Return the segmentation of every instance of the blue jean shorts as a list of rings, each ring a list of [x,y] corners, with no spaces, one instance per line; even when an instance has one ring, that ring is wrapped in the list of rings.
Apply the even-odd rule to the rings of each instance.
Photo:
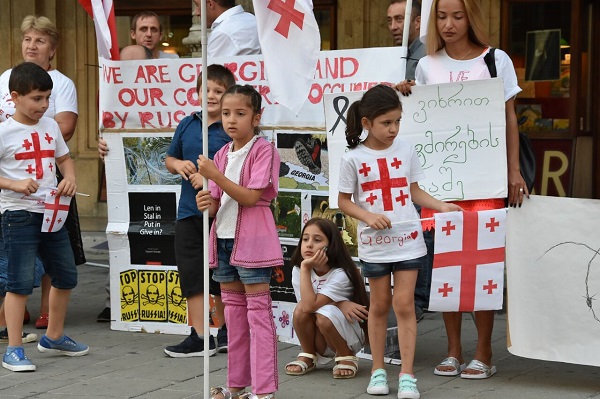
[[[397,271],[416,270],[420,270],[426,256],[419,258],[388,263],[372,263],[361,260],[362,266],[362,273],[364,277],[371,278],[383,277]]]
[[[34,285],[36,255],[40,257],[44,265],[46,273],[51,277],[52,286],[59,289],[73,289],[77,284],[77,272],[68,234],[64,225],[59,232],[47,233],[41,233],[43,214],[22,211],[5,211],[2,215],[2,231],[5,250],[8,262],[7,269],[6,292],[24,295],[31,295]]]
[[[217,239],[218,266],[214,271],[213,280],[222,283],[228,283],[240,280],[244,284],[252,284],[269,283],[271,279],[272,267],[248,268],[238,266],[234,266],[229,263],[234,243],[234,239]]]

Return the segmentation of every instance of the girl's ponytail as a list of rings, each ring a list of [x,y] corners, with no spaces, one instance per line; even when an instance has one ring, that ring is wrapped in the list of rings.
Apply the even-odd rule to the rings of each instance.
[[[398,110],[402,111],[402,106],[397,92],[387,85],[379,84],[366,91],[361,99],[353,103],[348,110],[346,120],[347,122],[345,134],[349,149],[355,148],[361,142],[360,137],[363,131],[362,120],[363,117],[372,122],[375,118],[392,110]]]
[[[360,114],[360,101],[356,101],[350,105],[347,113],[346,122],[347,122],[345,131],[346,137],[347,142],[350,149],[355,148],[361,142],[360,137],[363,129],[361,120],[362,118]]]

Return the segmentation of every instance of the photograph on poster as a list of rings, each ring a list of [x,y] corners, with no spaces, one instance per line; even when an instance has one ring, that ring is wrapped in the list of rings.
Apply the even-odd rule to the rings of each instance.
[[[279,191],[277,198],[272,201],[270,206],[273,213],[279,237],[292,238],[300,238],[301,224],[301,192],[291,192]]]
[[[526,71],[525,75],[527,81],[552,81],[560,79],[560,47],[561,29],[554,29],[552,30],[545,30],[531,31],[527,32],[526,43]]]
[[[328,196],[312,195],[311,198],[311,218],[319,217],[331,220],[337,226],[341,233],[344,241],[352,257],[356,258],[358,255],[358,239],[357,234],[358,220],[346,215],[339,209],[335,209],[329,208],[329,201]]]
[[[301,190],[326,191],[329,185],[328,169],[328,158],[326,134],[287,132],[276,132],[277,146],[281,159],[279,184],[280,189]]]
[[[272,272],[270,286],[271,296],[273,301],[296,303],[296,299],[292,283],[292,270],[293,266],[290,261],[291,257],[297,246],[298,245],[291,240],[286,240],[281,245],[283,255],[284,265],[281,267],[275,267]]]
[[[168,321],[171,323],[187,324],[187,302],[182,293],[179,280],[179,273],[175,270],[167,270],[167,289]]]
[[[171,137],[123,137],[123,146],[127,176],[127,181],[129,185],[180,185],[180,176],[171,174],[166,168],[164,163],[167,151],[171,142]]]

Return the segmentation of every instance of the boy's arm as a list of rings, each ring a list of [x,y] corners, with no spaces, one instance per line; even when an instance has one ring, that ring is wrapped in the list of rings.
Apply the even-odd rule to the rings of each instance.
[[[27,195],[27,196],[36,192],[39,186],[37,182],[30,178],[22,180],[14,180],[2,177],[0,177],[0,189],[5,189],[20,193]]]
[[[193,162],[185,160],[181,160],[177,158],[171,156],[167,156],[165,160],[165,165],[168,171],[173,174],[178,174],[185,180],[189,180],[189,177],[197,172],[196,166]]]
[[[76,188],[75,171],[74,163],[69,154],[62,155],[64,156],[56,158],[56,164],[60,171],[63,176],[63,179],[58,185],[57,195],[68,196],[74,196],[76,192]]]

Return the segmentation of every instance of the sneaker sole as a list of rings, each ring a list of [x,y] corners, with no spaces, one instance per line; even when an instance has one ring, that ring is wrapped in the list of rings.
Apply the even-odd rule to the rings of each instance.
[[[228,353],[228,347],[226,346],[221,346],[223,347],[219,347],[217,351],[219,353]]]
[[[183,353],[171,351],[164,349],[165,354],[171,357],[176,358],[200,357],[204,357],[204,352],[197,352]],[[217,349],[213,349],[208,351],[209,355],[209,357],[216,355],[217,351]]]
[[[368,387],[367,389],[367,393],[373,395],[388,395],[389,393],[389,387]]]
[[[37,347],[40,352],[45,353],[59,354],[72,357],[76,357],[86,355],[89,351],[89,347],[86,349],[82,351],[77,352],[60,350],[61,349],[55,349],[47,348],[43,346],[39,343]]]
[[[36,370],[36,366],[34,365],[20,365],[22,366],[16,365],[11,365],[7,363],[3,362],[2,361],[2,366],[7,369],[14,372],[37,371]]]
[[[407,393],[403,393],[399,392],[397,396],[398,399],[420,399],[420,394],[418,393],[409,392]]]

